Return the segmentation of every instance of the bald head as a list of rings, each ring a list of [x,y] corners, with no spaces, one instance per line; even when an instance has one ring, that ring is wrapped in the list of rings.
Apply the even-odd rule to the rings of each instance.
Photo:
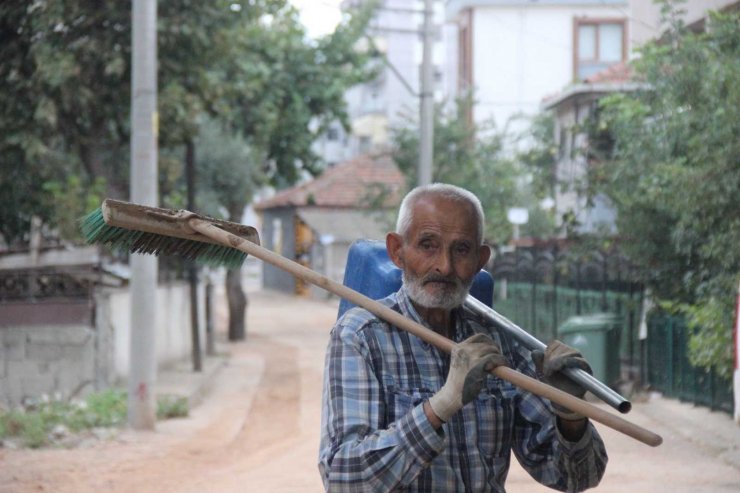
[[[471,220],[475,221],[477,229],[477,243],[482,245],[484,233],[484,213],[480,201],[474,194],[467,190],[453,185],[438,183],[417,187],[410,191],[404,198],[400,206],[396,227],[396,233],[405,238],[412,223],[414,206],[421,199],[428,199],[441,198],[468,205],[473,213]]]

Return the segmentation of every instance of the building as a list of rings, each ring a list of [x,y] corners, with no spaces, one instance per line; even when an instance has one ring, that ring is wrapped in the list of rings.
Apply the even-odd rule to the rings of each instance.
[[[514,117],[520,114],[534,115],[539,111],[542,97],[557,91],[574,80],[580,80],[612,64],[627,60],[630,48],[629,37],[629,2],[625,0],[574,1],[570,0],[448,0],[446,4],[448,19],[456,24],[458,29],[457,43],[458,49],[457,91],[473,91],[475,103],[471,112],[471,119],[478,123],[493,119],[498,128],[502,128]],[[510,128],[515,130],[527,125],[523,122]]]
[[[601,195],[589,198],[586,194],[589,160],[594,159],[593,151],[598,152],[600,143],[590,141],[586,129],[589,122],[597,120],[598,102],[604,96],[617,92],[629,92],[644,88],[644,84],[634,82],[628,62],[621,61],[583,79],[568,85],[557,94],[544,98],[541,108],[546,111],[551,111],[555,118],[555,141],[558,145],[558,152],[554,175],[556,179],[555,208],[557,218],[570,217],[580,232],[593,232],[598,231],[615,232],[615,213],[607,198]],[[650,2],[632,2],[630,7],[633,14],[626,25],[634,32],[631,44],[636,46],[661,37],[663,31],[660,27],[660,13],[658,7]],[[718,1],[710,2],[690,1],[685,4],[684,18],[687,25],[694,30],[703,30],[704,19],[710,7],[719,8],[738,3],[729,1]]]
[[[475,102],[471,112],[471,119],[478,123],[492,119],[500,129],[518,114],[531,115],[539,112],[543,97],[558,92],[571,83],[579,83],[614,64],[627,61],[635,56],[637,48],[662,33],[660,6],[649,0],[446,0],[446,19],[457,26],[457,56],[456,91],[473,91]],[[720,8],[733,2],[725,0],[689,0],[680,6],[686,11],[685,19],[690,23],[704,16],[707,10]],[[514,131],[527,125],[522,121],[509,127]]]
[[[419,0],[385,0],[379,3],[377,12],[368,29],[368,38],[380,55],[377,61],[381,72],[374,81],[351,88],[345,95],[351,130],[347,133],[337,121],[313,147],[329,166],[351,159],[361,154],[386,151],[389,143],[392,127],[412,121],[418,122],[421,66],[423,50],[423,37],[422,32],[424,2]],[[445,74],[452,72],[447,68],[450,63],[447,39],[454,26],[444,25],[444,9],[442,0],[434,0],[434,21],[433,52],[435,99],[439,101],[450,92]],[[344,9],[367,0],[346,0],[343,4]]]
[[[543,104],[544,109],[553,113],[555,124],[555,142],[559,144],[554,176],[556,182],[554,204],[556,216],[560,221],[569,216],[577,226],[578,232],[615,232],[615,213],[609,202],[608,198],[600,194],[588,200],[586,195],[588,162],[590,156],[579,151],[589,147],[587,128],[597,115],[599,99],[607,95],[618,92],[632,92],[645,86],[633,81],[628,64],[620,63],[585,79],[583,82],[570,86],[561,93],[546,99]]]
[[[405,187],[404,177],[387,155],[372,156],[364,155],[328,169],[315,179],[279,192],[272,197],[255,204],[254,208],[262,217],[262,242],[265,247],[301,264],[337,282],[342,283],[347,255],[351,244],[358,239],[383,239],[395,220],[394,213]],[[279,268],[266,264],[263,267],[263,287],[302,295],[327,296],[321,289],[311,287]]]

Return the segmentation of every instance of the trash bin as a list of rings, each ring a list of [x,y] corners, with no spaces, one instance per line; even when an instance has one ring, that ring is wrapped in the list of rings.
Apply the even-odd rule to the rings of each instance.
[[[594,377],[614,389],[620,377],[620,339],[622,324],[622,318],[612,313],[597,313],[581,316],[577,316],[567,319],[558,329],[559,339],[566,344],[580,351],[592,367]]]

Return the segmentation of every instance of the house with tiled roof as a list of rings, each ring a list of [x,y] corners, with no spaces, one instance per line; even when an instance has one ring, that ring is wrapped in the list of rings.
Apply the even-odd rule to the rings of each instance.
[[[388,155],[372,156],[363,155],[330,168],[314,179],[284,190],[254,205],[255,211],[261,215],[263,245],[274,251],[340,283],[343,281],[346,260],[350,245],[358,239],[383,240],[395,220],[395,212],[404,191],[405,178]],[[263,287],[302,295],[327,296],[326,292],[308,285],[282,270],[265,263],[262,275]]]

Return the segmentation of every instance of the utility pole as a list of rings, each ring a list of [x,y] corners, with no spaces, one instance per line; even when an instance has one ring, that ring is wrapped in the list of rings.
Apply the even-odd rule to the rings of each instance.
[[[422,36],[423,42],[423,49],[420,92],[420,124],[419,157],[417,176],[418,185],[424,185],[432,183],[433,155],[434,102],[434,69],[432,55],[434,30],[433,25],[433,0],[424,0],[424,16]]]
[[[190,260],[186,262],[189,280],[190,302],[191,338],[193,371],[198,372],[202,372],[202,353],[200,341],[198,307],[198,268],[194,260]],[[186,143],[186,153],[185,160],[187,191],[187,203],[186,208],[190,211],[196,211],[196,206],[195,202],[196,188],[195,151],[195,144],[192,138],[189,138]]]
[[[132,0],[132,69],[131,92],[131,182],[130,193],[132,202],[153,207],[158,205],[157,174],[157,140],[158,128],[157,99],[157,48],[156,28],[157,0]],[[130,287],[131,308],[129,374],[128,385],[128,423],[132,428],[140,430],[151,430],[155,428],[156,414],[156,396],[153,391],[156,375],[155,325],[156,321],[156,297],[158,262],[155,256],[133,254],[130,259],[131,276]]]

